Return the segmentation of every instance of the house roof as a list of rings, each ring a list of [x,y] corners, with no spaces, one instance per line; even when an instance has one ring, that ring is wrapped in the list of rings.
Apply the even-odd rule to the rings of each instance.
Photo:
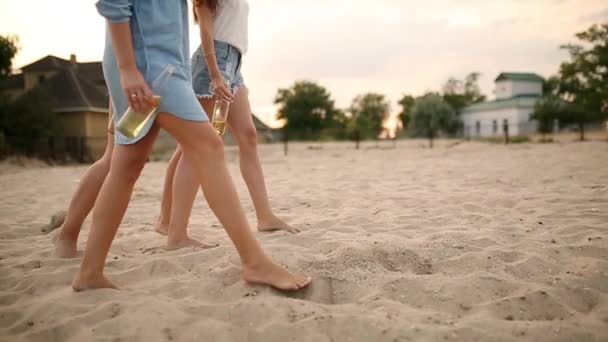
[[[507,108],[533,108],[541,97],[542,96],[536,95],[520,95],[507,99],[503,99],[485,102],[477,103],[467,107],[463,108],[463,115],[474,113],[483,112],[489,112],[495,110]]]
[[[77,66],[78,73],[91,82],[96,83],[103,82],[105,87],[105,80],[103,72],[102,63],[100,62],[87,62],[85,63],[77,63],[76,68]]]
[[[540,76],[534,73],[523,73],[509,72],[505,72],[500,74],[499,75],[495,80],[495,82],[503,81],[507,80],[518,81],[527,81],[540,82],[544,82],[544,79]]]
[[[60,112],[64,112],[90,110],[96,110],[107,111],[109,101],[109,97],[107,93],[102,91],[92,82],[81,74],[78,68],[68,67],[55,75],[42,84],[49,90],[50,94],[56,101],[55,111]]]
[[[71,65],[71,61],[50,55],[45,57],[30,64],[23,67],[22,70],[31,72],[34,71],[51,71],[59,69],[62,69]]]
[[[267,130],[271,130],[271,128],[263,122],[254,114],[252,114],[253,122],[256,129],[257,130],[262,131]]]

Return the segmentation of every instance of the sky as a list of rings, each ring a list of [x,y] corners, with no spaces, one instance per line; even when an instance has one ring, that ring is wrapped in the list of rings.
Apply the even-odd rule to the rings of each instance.
[[[481,72],[481,89],[489,98],[493,97],[493,80],[501,71],[534,72],[546,77],[556,72],[561,62],[568,56],[558,45],[575,41],[574,34],[584,30],[594,23],[608,22],[608,2],[603,0],[367,0],[250,0],[249,51],[244,58],[243,75],[249,90],[253,111],[266,122],[275,125],[273,100],[278,89],[291,86],[296,80],[312,80],[327,88],[340,108],[347,108],[355,96],[368,92],[383,93],[390,101],[393,114],[399,111],[398,100],[403,94],[420,95],[427,91],[439,90],[449,77],[463,78],[470,72]],[[13,34],[19,36],[21,48],[13,63],[17,69],[49,54],[68,59],[71,54],[76,54],[79,61],[100,61],[103,53],[104,19],[97,14],[93,0],[0,0],[0,34]],[[197,26],[191,26],[191,51],[200,43]]]

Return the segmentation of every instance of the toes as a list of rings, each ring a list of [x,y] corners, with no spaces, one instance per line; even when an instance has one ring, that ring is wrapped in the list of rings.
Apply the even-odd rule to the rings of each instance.
[[[305,279],[298,281],[298,285],[299,289],[302,289],[308,286],[310,283],[312,279],[311,277],[306,277]]]

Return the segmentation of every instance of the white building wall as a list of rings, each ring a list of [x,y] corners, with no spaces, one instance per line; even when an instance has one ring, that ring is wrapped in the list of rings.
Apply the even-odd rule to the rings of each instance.
[[[496,99],[498,100],[503,99],[507,99],[512,97],[513,87],[513,82],[509,80],[504,80],[506,81],[500,81],[495,83],[495,89]]]
[[[542,96],[542,83],[540,82],[520,81],[516,81],[518,82],[513,82],[512,88],[513,96],[522,95],[537,95]]]
[[[519,81],[505,80],[497,82],[496,83],[495,93],[498,100],[511,98],[518,95],[529,95],[533,94],[542,96],[542,82],[526,81]]]
[[[485,137],[504,136],[503,123],[506,119],[509,126],[509,135],[517,135],[521,134],[522,128],[528,124],[528,114],[516,108],[506,108],[481,112],[463,113],[462,117],[464,128],[464,135],[470,137]],[[478,127],[477,122],[479,122],[479,132],[477,128]],[[497,123],[494,125],[494,121]]]

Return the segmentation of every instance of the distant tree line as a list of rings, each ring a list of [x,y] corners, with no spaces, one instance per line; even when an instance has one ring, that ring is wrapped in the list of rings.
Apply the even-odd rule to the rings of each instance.
[[[585,125],[589,123],[597,123],[608,118],[608,22],[600,25],[593,25],[585,31],[575,34],[579,44],[563,44],[560,48],[568,51],[569,59],[561,63],[557,73],[547,79],[544,85],[544,98],[536,104],[533,116],[539,123],[538,129],[540,133],[545,134],[551,133],[553,129],[553,121],[558,120],[561,125],[577,125],[580,133],[580,140],[585,140]]]

